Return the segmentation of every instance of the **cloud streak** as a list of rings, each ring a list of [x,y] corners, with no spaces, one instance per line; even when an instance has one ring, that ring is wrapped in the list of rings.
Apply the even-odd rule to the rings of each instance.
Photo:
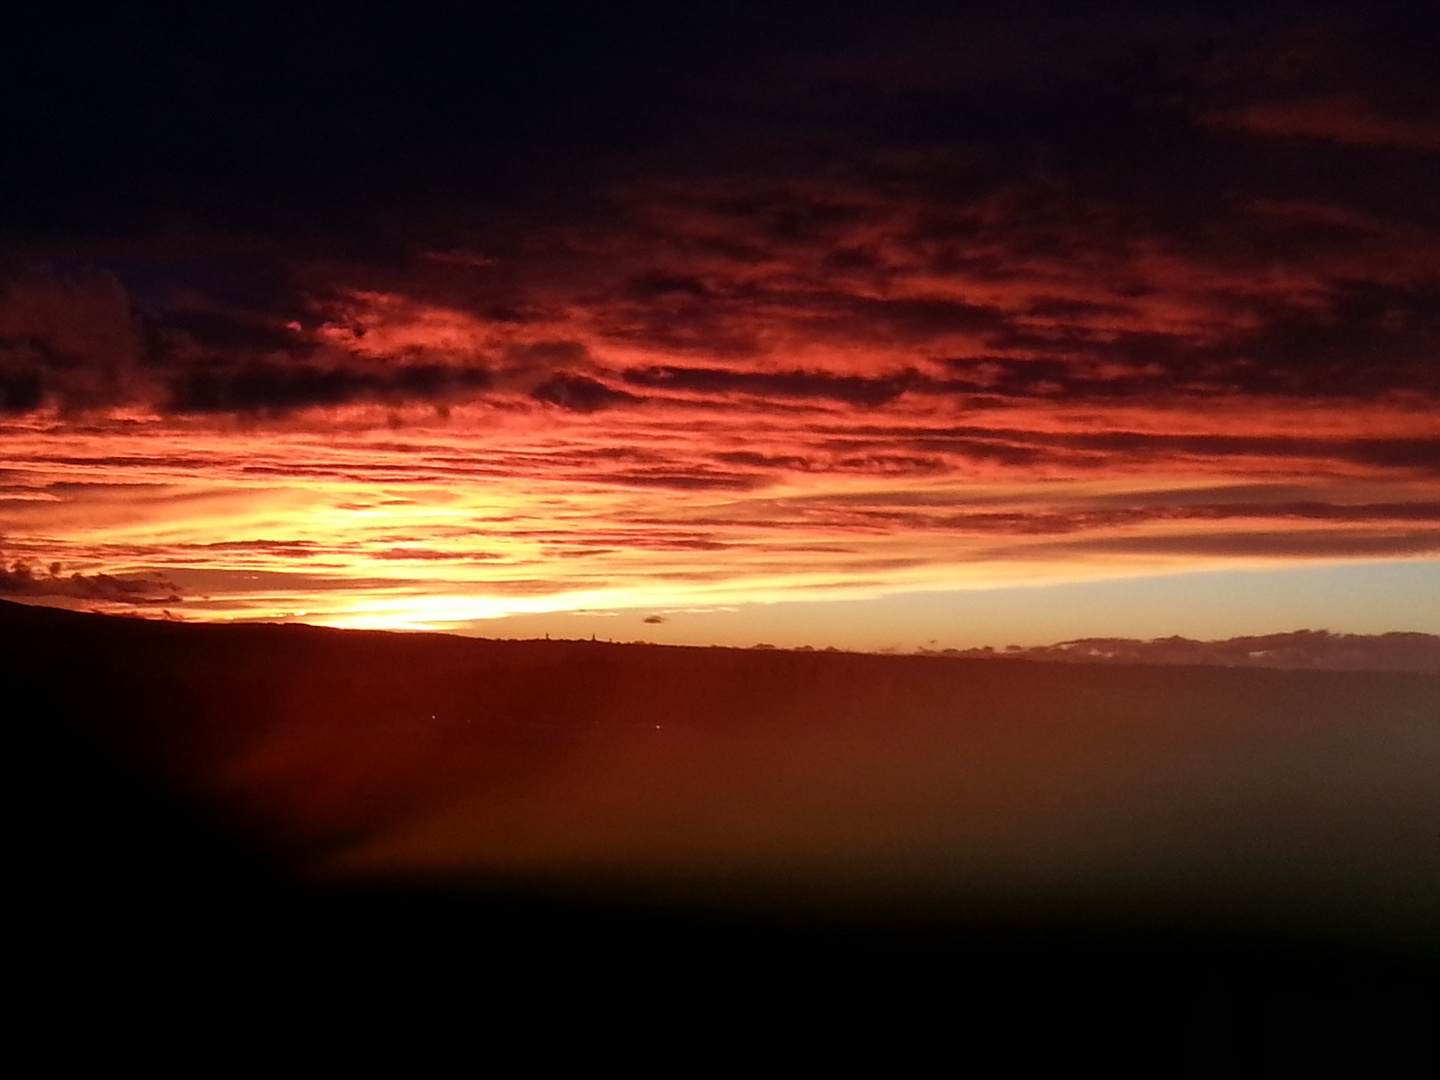
[[[330,59],[296,60],[261,24],[196,23],[217,82],[176,61],[197,43],[141,40],[121,26],[65,86],[42,78],[47,36],[16,31],[0,89],[24,72],[47,88],[55,129],[6,113],[0,136],[30,163],[0,208],[0,429],[0,528],[7,553],[122,580],[166,570],[196,612],[254,615],[319,610],[326,619],[415,596],[414,622],[454,625],[539,599],[574,608],[688,604],[1295,561],[1433,557],[1440,400],[1440,100],[1421,41],[1434,20],[1394,10],[1218,13],[1182,4],[1133,20],[1106,13],[1082,24],[1042,3],[986,17],[901,3],[881,17],[740,4],[719,20],[704,6],[654,13],[621,36],[596,12],[554,22],[520,8],[346,24]],[[180,101],[208,101],[203,129]]]

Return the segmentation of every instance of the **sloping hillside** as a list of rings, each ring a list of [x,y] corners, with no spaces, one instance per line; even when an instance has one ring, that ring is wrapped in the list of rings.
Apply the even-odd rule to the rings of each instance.
[[[1170,1009],[1194,989],[1195,965],[1218,964],[1233,987],[1251,986],[1248,964],[1308,986],[1315,963],[1376,965],[1408,987],[1434,959],[1440,921],[1440,677],[1428,674],[1131,666],[534,641],[508,642],[283,626],[212,626],[116,619],[0,604],[16,785],[24,794],[31,889],[47,919],[91,955],[186,956],[195,941],[241,965],[280,949],[369,985],[355,968],[429,972],[423,957],[468,956],[521,977],[535,962],[660,963],[690,956],[689,975],[742,963],[806,967],[812,992],[879,993],[858,971],[907,972],[961,962],[1002,986],[1039,977],[1064,1012],[1097,962],[1130,973],[1125,1008]]]

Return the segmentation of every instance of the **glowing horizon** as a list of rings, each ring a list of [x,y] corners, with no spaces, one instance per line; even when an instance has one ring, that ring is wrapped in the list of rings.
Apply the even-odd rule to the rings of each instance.
[[[514,405],[499,436],[486,421],[495,407],[458,407],[445,419],[376,422],[358,410],[244,425],[130,415],[121,419],[37,417],[7,425],[6,531],[0,556],[32,567],[34,598],[100,610],[160,610],[198,620],[293,620],[344,627],[496,633],[508,617],[633,611],[650,618],[688,609],[874,599],[919,593],[1049,586],[1230,571],[1375,564],[1376,556],[1425,565],[1440,543],[1432,484],[1414,468],[1359,468],[1344,459],[1361,431],[1382,429],[1392,446],[1408,411],[1312,415],[1311,429],[1230,437],[1310,443],[1290,464],[1229,452],[1209,474],[1194,465],[1193,450],[1177,461],[1138,460],[1056,477],[1054,463],[926,468],[911,476],[774,469],[757,451],[718,474],[715,421],[699,435],[663,411],[643,429],[627,414],[624,433],[592,416],[576,419],[532,403],[529,426],[518,423]],[[822,410],[796,423],[788,445],[770,445],[770,457],[811,453],[846,427],[872,428],[874,410]],[[657,487],[608,478],[585,456],[593,447],[645,446],[647,463],[664,471]],[[963,439],[1022,440],[1027,432],[992,422],[983,431],[970,422]],[[932,437],[937,421],[929,408],[907,419]],[[820,620],[810,644],[824,645],[838,636]],[[1052,414],[1045,438],[1063,437],[1061,418]],[[115,582],[109,591],[84,585],[97,574]],[[732,427],[754,422],[738,409]],[[709,482],[679,487],[691,475]]]

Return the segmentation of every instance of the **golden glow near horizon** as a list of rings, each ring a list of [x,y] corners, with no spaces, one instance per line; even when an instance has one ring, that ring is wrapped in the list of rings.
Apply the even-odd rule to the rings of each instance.
[[[1355,440],[1426,425],[1406,409],[1294,409],[1284,422],[1287,456],[1267,453],[1277,434],[1265,413],[1223,416],[1224,458],[1201,463],[1182,429],[1202,423],[1195,411],[1050,409],[1041,425],[1025,415],[943,416],[925,402],[887,409],[883,434],[868,410],[792,407],[781,418],[747,409],[699,416],[676,405],[610,418],[477,406],[401,416],[351,408],[247,425],[131,415],[107,421],[38,417],[6,424],[3,558],[60,567],[54,601],[102,610],[160,610],[193,619],[298,620],[340,627],[488,632],[505,618],[631,611],[641,613],[725,609],[799,601],[850,601],[912,593],[1071,583],[1218,570],[1433,557],[1440,547],[1431,482],[1410,470],[1359,465],[1342,453]],[[874,444],[928,443],[928,461],[906,471]],[[1104,436],[1122,425],[1126,432],[1164,431],[1160,449],[1126,455],[1124,439]],[[993,446],[996,461],[950,453],[945,439]],[[1029,441],[1070,455],[1006,461]],[[1104,446],[1106,469],[1073,464],[1090,443]],[[107,575],[126,587],[83,587],[95,575]],[[814,642],[838,630],[820,621]]]

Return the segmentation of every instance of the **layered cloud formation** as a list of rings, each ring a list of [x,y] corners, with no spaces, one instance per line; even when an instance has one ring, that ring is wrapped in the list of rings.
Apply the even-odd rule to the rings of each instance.
[[[1440,551],[1440,90],[1431,72],[1434,19],[1380,6],[1363,15],[1319,5],[1301,17],[1245,8],[1222,18],[1184,5],[1112,10],[1083,21],[1040,3],[1000,16],[859,5],[775,13],[742,4],[716,14],[630,8],[630,21],[558,6],[372,25],[351,13],[300,50],[296,24],[247,23],[245,64],[222,15],[150,36],[120,27],[53,96],[53,125],[7,115],[7,132],[32,163],[0,213],[11,257],[0,284],[1,554],[111,575],[163,572],[197,616],[318,612],[326,620],[445,626],[504,611],[697,604],[1302,560],[1432,558]],[[97,113],[102,76],[146,74]],[[38,37],[14,79],[44,67]]]

